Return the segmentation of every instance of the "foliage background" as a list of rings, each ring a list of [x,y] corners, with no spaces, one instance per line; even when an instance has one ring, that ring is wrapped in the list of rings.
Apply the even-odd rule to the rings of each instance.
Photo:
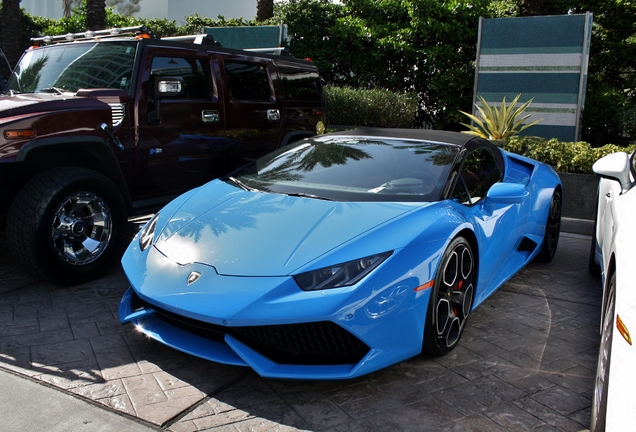
[[[636,139],[636,0],[341,0],[338,4],[328,0],[284,0],[275,3],[274,17],[264,22],[230,19],[220,16],[215,19],[196,15],[188,17],[184,26],[164,19],[144,20],[120,16],[107,9],[106,27],[118,27],[146,24],[159,36],[199,33],[203,26],[253,25],[287,23],[291,38],[290,49],[298,57],[310,57],[316,62],[326,83],[334,87],[368,90],[390,91],[398,95],[417,95],[417,105],[415,126],[461,131],[462,111],[471,111],[479,17],[508,17],[593,12],[594,18],[586,102],[583,114],[583,139],[594,147],[610,143],[624,145]],[[83,31],[86,27],[86,4],[82,5],[68,18],[51,20],[22,13],[21,30],[23,49],[28,46],[29,37]]]
[[[525,156],[551,165],[557,172],[568,173],[593,174],[592,165],[599,159],[609,154],[621,151],[631,153],[636,149],[636,145],[633,144],[623,147],[613,144],[608,144],[598,147],[593,147],[587,142],[562,142],[555,139],[546,140],[520,137],[513,137],[506,140],[497,142],[496,144],[508,151]]]

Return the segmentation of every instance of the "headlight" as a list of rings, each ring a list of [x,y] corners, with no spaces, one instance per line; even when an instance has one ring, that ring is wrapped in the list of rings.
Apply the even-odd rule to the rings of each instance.
[[[302,290],[310,291],[342,287],[353,285],[362,279],[391,255],[392,251],[379,254],[312,271],[293,276],[296,282]]]
[[[139,244],[141,251],[146,250],[150,246],[151,246],[154,240],[155,231],[159,213],[156,213],[146,224],[141,231],[139,235]]]

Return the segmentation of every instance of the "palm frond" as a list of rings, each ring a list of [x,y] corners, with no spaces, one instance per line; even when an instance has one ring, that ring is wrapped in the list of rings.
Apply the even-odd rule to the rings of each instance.
[[[517,135],[524,130],[542,121],[541,119],[525,123],[534,113],[524,115],[525,111],[529,107],[533,100],[533,98],[518,106],[517,105],[522,94],[518,94],[508,105],[505,96],[498,108],[496,105],[489,105],[485,98],[480,95],[477,96],[479,102],[474,104],[478,115],[474,115],[461,111],[460,112],[468,117],[472,122],[471,124],[460,123],[470,129],[462,133],[478,136],[492,140],[498,140],[507,138],[511,136]]]

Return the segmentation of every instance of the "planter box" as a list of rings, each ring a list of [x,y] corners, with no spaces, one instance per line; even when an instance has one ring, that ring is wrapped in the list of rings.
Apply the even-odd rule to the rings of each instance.
[[[566,218],[572,218],[592,221],[595,219],[597,199],[598,176],[594,174],[582,174],[558,173],[563,185],[563,203],[562,216]]]

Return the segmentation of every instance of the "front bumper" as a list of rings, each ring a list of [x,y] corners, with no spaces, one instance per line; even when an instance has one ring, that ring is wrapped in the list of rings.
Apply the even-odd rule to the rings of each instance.
[[[131,287],[120,301],[119,313],[122,323],[132,322],[138,331],[166,345],[192,355],[220,363],[239,366],[250,366],[262,377],[300,379],[338,379],[351,378],[365,373],[367,361],[377,353],[353,335],[332,322],[323,322],[259,326],[227,327],[190,319],[152,306],[142,301]]]
[[[415,291],[423,282],[413,274],[435,266],[428,261],[420,262],[415,254],[407,253],[400,259],[388,259],[381,270],[371,274],[356,286],[321,291],[305,292],[299,289],[292,277],[239,277],[219,275],[212,267],[197,263],[182,265],[174,263],[153,247],[142,253],[133,246],[124,256],[122,263],[131,285],[119,304],[119,315],[121,323],[130,323],[147,336],[166,345],[189,354],[219,363],[251,367],[262,377],[288,379],[349,379],[375,371],[421,353],[424,325],[430,290]],[[188,274],[201,274],[197,282],[187,285]]]

